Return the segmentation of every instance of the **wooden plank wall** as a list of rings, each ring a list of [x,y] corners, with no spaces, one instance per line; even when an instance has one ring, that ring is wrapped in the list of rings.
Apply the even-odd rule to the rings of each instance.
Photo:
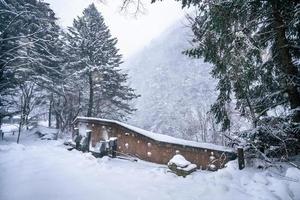
[[[117,150],[122,153],[129,154],[143,160],[152,162],[160,164],[167,164],[170,159],[177,153],[179,153],[185,157],[189,161],[197,165],[199,169],[209,169],[209,164],[214,164],[216,167],[216,169],[222,168],[228,161],[236,158],[236,154],[232,152],[224,152],[211,149],[199,148],[189,146],[185,146],[177,144],[168,143],[157,141],[147,137],[127,128],[115,123],[96,120],[82,120],[78,119],[75,123],[77,127],[79,123],[85,123],[88,129],[92,130],[91,139],[92,146],[96,146],[94,145],[101,140],[105,140],[111,137],[117,137]]]

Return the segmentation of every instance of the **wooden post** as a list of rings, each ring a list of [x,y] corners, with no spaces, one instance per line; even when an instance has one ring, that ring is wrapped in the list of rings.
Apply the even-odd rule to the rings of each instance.
[[[89,130],[87,132],[86,130],[87,140],[87,151],[89,152],[90,151],[89,146],[90,148],[91,136],[92,132],[93,131]]]
[[[244,152],[243,148],[240,148],[240,146],[237,150],[238,161],[239,169],[241,170],[245,167]]]
[[[80,147],[80,142],[82,138],[82,136],[81,135],[77,135],[74,142],[75,142],[76,146],[75,144],[75,147],[78,151]]]
[[[117,139],[116,139],[112,141],[112,158],[116,158],[117,144]]]
[[[73,130],[72,134],[72,138],[76,136],[77,135],[79,135],[79,128],[75,127]]]

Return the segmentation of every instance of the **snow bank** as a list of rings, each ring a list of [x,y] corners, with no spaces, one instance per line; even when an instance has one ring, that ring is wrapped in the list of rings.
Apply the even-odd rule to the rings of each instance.
[[[300,170],[296,168],[288,168],[286,172],[286,177],[292,178],[290,180],[290,182],[288,182],[288,188],[293,192],[289,194],[295,198],[293,199],[300,199],[300,184],[299,186],[300,180]]]
[[[55,139],[59,130],[54,128],[44,127],[46,126],[43,126],[39,125],[35,127],[30,130],[31,133],[37,134],[42,138],[40,139],[51,140]]]
[[[58,129],[51,128],[39,125],[35,127],[31,128],[28,130],[23,129],[20,136],[20,143],[23,144],[31,144],[31,143],[36,141],[40,141],[40,139],[49,140],[57,139],[56,138],[58,130]],[[1,128],[2,131],[4,131],[4,142],[3,140],[2,142],[0,138],[0,146],[3,143],[12,143],[12,145],[17,141],[18,129],[18,125],[16,124],[4,124]]]
[[[169,173],[166,166],[143,161],[133,162],[105,157],[98,159],[94,157],[89,153],[84,153],[77,151],[69,151],[64,148],[61,141],[44,141],[27,136],[29,141],[23,145],[0,141],[0,200],[52,200],[56,199],[89,200],[130,200],[134,199],[147,200],[240,200],[244,199],[249,200],[300,200],[300,170],[286,166],[279,170],[272,168],[265,170],[260,170],[253,168],[238,169],[237,161],[227,162],[227,167],[216,172],[210,172],[199,170],[184,178]],[[22,141],[28,141],[24,137]]]
[[[14,132],[12,131],[17,131],[18,129],[18,124],[2,124],[1,126],[1,130],[5,133]]]
[[[186,146],[196,147],[199,148],[208,149],[220,151],[233,152],[233,149],[226,147],[209,143],[207,143],[191,141],[186,140],[173,137],[166,135],[155,133],[148,131],[117,121],[98,118],[82,117],[78,117],[74,120],[90,120],[104,122],[112,123],[117,124],[135,132],[150,138],[157,141],[168,143],[176,144]]]

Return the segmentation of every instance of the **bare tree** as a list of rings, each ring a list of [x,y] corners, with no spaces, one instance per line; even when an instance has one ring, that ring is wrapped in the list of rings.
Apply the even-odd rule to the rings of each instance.
[[[142,14],[146,12],[146,10],[145,3],[141,0],[123,0],[122,4],[120,8],[121,12],[127,13],[129,14],[133,14],[135,16],[139,15],[137,14]]]
[[[19,143],[20,136],[22,128],[25,124],[27,130],[29,127],[29,121],[31,120],[30,115],[36,106],[38,106],[42,104],[44,95],[43,94],[35,83],[27,81],[26,81],[19,84],[19,99],[20,100],[16,101],[18,109],[20,113],[20,118],[18,134],[17,143]],[[36,116],[32,116],[33,119]]]

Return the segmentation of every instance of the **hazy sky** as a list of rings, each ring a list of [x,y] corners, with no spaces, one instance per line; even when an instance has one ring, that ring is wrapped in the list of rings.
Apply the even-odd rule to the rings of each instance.
[[[122,0],[108,0],[104,3],[94,0],[46,0],[44,1],[49,2],[52,8],[60,19],[59,23],[65,27],[72,25],[73,18],[81,14],[84,8],[86,8],[91,2],[95,2],[99,11],[101,12],[104,17],[106,23],[109,27],[113,36],[118,38],[119,41],[118,46],[125,58],[129,57],[149,43],[152,39],[156,37],[168,27],[180,19],[186,14],[186,10],[182,10],[180,3],[176,2],[173,0],[166,0],[152,4],[148,3],[151,0],[144,0],[146,8],[147,9],[145,14],[139,14],[136,18],[131,15],[122,13],[119,13]]]

